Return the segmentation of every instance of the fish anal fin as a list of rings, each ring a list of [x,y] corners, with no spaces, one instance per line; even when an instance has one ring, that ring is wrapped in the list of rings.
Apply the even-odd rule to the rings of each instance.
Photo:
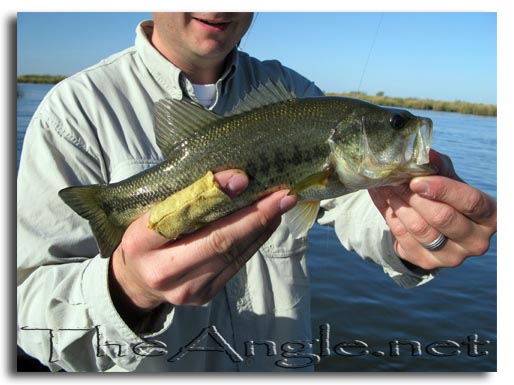
[[[320,202],[316,200],[307,200],[298,202],[296,206],[289,211],[284,215],[286,222],[293,237],[297,239],[306,236],[308,232],[313,225],[317,217],[320,205]]]

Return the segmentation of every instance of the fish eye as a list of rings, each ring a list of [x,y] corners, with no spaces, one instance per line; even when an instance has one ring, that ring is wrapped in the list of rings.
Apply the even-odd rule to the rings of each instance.
[[[405,125],[405,120],[401,115],[397,114],[395,114],[390,118],[390,122],[391,126],[395,129],[402,129]]]

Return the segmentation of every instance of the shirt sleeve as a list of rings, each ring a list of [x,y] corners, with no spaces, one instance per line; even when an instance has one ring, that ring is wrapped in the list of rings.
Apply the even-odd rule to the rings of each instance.
[[[399,286],[409,288],[420,285],[427,282],[433,278],[437,270],[426,271],[421,269],[410,269],[404,264],[394,250],[391,232],[385,221],[372,201],[366,189],[337,198],[322,201],[321,206],[323,210],[318,221],[321,225],[332,225],[340,241],[347,250],[354,251],[367,261],[375,263],[383,267],[384,272],[390,276]]]
[[[63,203],[57,194],[60,189],[72,185],[102,182],[103,177],[102,161],[81,138],[71,134],[66,125],[50,115],[42,112],[40,108],[29,125],[25,138],[17,181],[17,343],[26,353],[38,359],[52,370],[81,371],[107,370],[115,365],[126,370],[133,370],[144,356],[132,353],[134,346],[144,350],[145,355],[151,354],[152,347],[144,346],[144,336],[135,334],[119,316],[111,300],[108,283],[109,258],[101,258],[88,224]],[[155,332],[166,328],[170,324],[173,311],[167,307],[158,317],[154,314],[151,329]]]

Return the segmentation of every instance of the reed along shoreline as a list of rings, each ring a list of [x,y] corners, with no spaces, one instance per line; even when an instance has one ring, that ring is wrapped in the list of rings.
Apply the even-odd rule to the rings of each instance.
[[[368,95],[362,92],[349,92],[345,93],[326,93],[327,96],[342,96],[355,98],[365,100],[375,104],[392,107],[407,108],[422,110],[442,111],[485,116],[497,116],[497,106],[493,104],[474,103],[462,101],[445,101],[429,99],[423,99],[411,97],[407,98],[403,98],[387,96],[380,92],[376,95]]]
[[[405,98],[386,96],[382,91],[374,95],[369,95],[363,92],[346,92],[342,93],[326,93],[327,96],[342,96],[355,98],[365,100],[375,104],[386,106],[424,110],[428,110],[454,112],[465,114],[488,116],[497,116],[497,106],[493,104],[474,103],[462,101],[446,101],[427,99],[414,98],[414,97]],[[23,75],[16,78],[18,83],[49,84],[56,84],[67,77],[60,75]]]

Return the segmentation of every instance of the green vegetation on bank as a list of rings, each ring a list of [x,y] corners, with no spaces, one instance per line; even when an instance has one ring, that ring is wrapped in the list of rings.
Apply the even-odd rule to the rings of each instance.
[[[444,101],[428,99],[410,98],[403,98],[386,96],[383,92],[379,92],[375,95],[369,95],[363,92],[354,91],[343,93],[327,93],[327,95],[338,96],[346,96],[365,100],[379,105],[426,110],[444,111],[478,115],[493,116],[497,116],[497,106],[492,104],[473,103],[461,101]],[[16,78],[18,83],[26,83],[55,84],[64,79],[66,76],[54,75],[23,75]]]
[[[65,79],[65,76],[55,75],[37,75],[29,74],[31,75],[26,75],[18,76],[17,78],[17,82],[20,83],[26,83],[47,84],[55,84],[59,82],[64,79]]]
[[[327,93],[327,95],[338,96],[344,96],[366,100],[375,104],[396,107],[409,108],[423,110],[429,110],[453,112],[468,114],[490,116],[497,116],[497,106],[492,104],[487,104],[473,103],[461,101],[444,101],[428,99],[408,98],[404,98],[385,96],[383,92],[379,92],[374,96],[361,92],[355,92],[341,93]]]

